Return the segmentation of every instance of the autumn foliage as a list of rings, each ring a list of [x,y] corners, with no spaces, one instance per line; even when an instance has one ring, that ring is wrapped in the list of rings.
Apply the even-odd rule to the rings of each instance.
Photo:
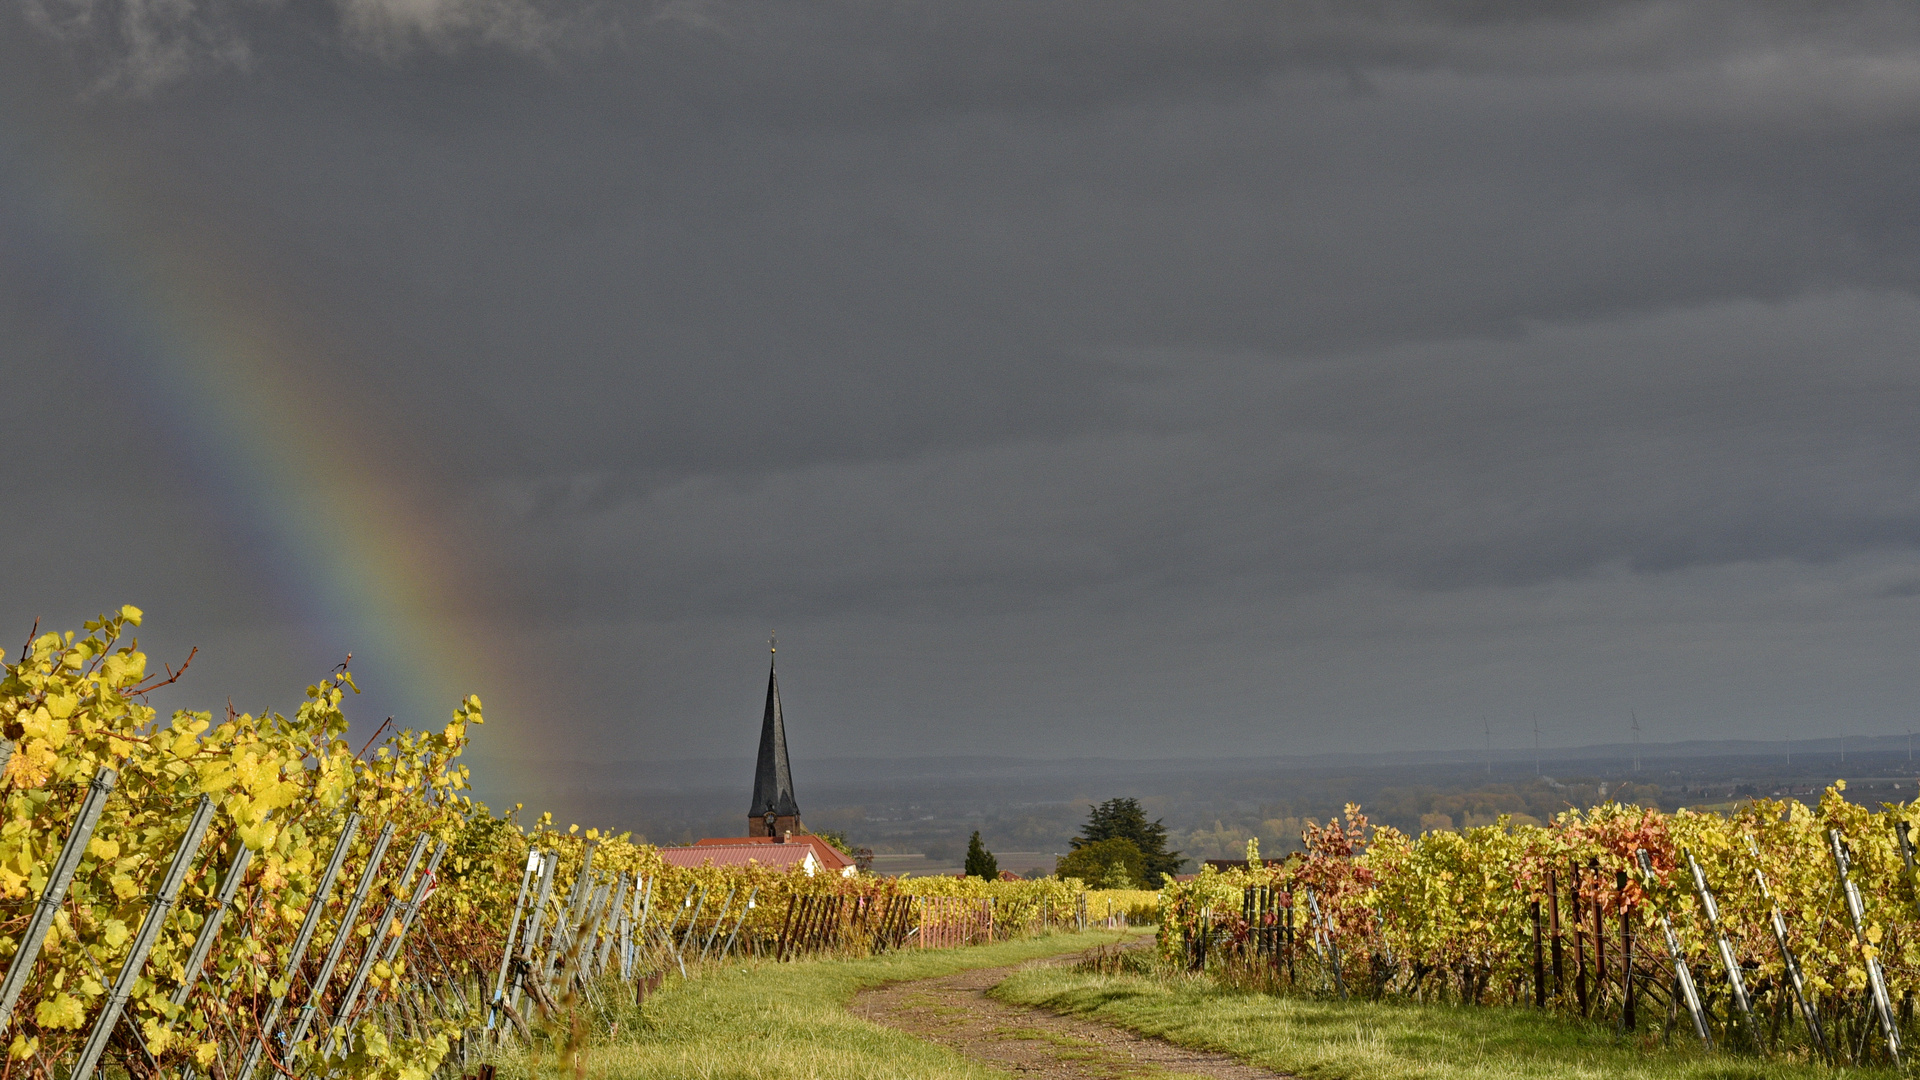
[[[1635,991],[1650,995],[1641,1015],[1671,1019],[1672,959],[1658,921],[1668,919],[1718,1031],[1732,1024],[1725,971],[1686,862],[1689,854],[1698,861],[1758,1014],[1776,1028],[1791,1021],[1783,960],[1754,871],[1763,873],[1788,927],[1788,945],[1803,966],[1810,995],[1831,1024],[1844,1025],[1853,1046],[1873,1047],[1864,1006],[1869,955],[1882,963],[1895,1002],[1920,994],[1920,905],[1895,832],[1899,824],[1920,825],[1920,803],[1864,807],[1844,799],[1844,782],[1836,782],[1812,808],[1798,801],[1756,800],[1729,814],[1658,810],[1616,803],[1565,812],[1546,825],[1499,824],[1413,836],[1371,823],[1356,805],[1338,819],[1303,830],[1304,852],[1245,870],[1208,871],[1162,890],[1161,945],[1170,956],[1190,955],[1200,937],[1229,965],[1260,951],[1249,944],[1263,929],[1245,918],[1245,889],[1262,885],[1281,898],[1278,915],[1255,916],[1295,927],[1289,948],[1258,960],[1294,974],[1299,990],[1334,992],[1327,969],[1339,958],[1343,991],[1448,1000],[1533,1002],[1536,994],[1536,926],[1542,936],[1540,981],[1551,1006],[1574,1009],[1575,929],[1593,967],[1591,1013],[1619,1012],[1626,936],[1633,938]],[[1839,900],[1829,836],[1835,830],[1851,855],[1851,877],[1868,901],[1864,940],[1857,936]],[[1563,969],[1557,982],[1547,962],[1556,900],[1562,925]],[[1611,953],[1609,982],[1602,986],[1592,952],[1596,941]],[[1643,875],[1636,853],[1647,852],[1653,874]],[[1307,911],[1309,893],[1323,915],[1317,920]]]

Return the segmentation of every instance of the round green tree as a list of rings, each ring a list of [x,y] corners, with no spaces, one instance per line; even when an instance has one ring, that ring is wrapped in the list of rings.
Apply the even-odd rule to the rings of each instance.
[[[1125,838],[1115,837],[1083,844],[1056,860],[1056,875],[1063,879],[1076,877],[1092,888],[1145,888],[1146,862],[1145,855],[1136,844]]]

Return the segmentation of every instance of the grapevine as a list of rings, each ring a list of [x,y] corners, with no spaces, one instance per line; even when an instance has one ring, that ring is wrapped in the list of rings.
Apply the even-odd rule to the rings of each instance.
[[[133,635],[144,614],[127,606],[72,633],[39,633],[0,677],[0,734],[9,753],[0,781],[0,961],[26,973],[18,1003],[0,1037],[6,1048],[0,1079],[50,1077],[76,1057],[106,1001],[199,800],[213,800],[213,825],[191,858],[177,901],[162,923],[113,1033],[112,1052],[132,1075],[183,1069],[224,1078],[278,1073],[422,1079],[456,1061],[512,1004],[492,1000],[530,852],[555,857],[559,883],[541,917],[577,933],[565,904],[593,897],[598,938],[574,949],[573,962],[591,969],[614,951],[614,929],[654,950],[633,956],[659,966],[693,940],[710,949],[725,929],[742,951],[763,950],[783,934],[796,904],[832,897],[837,914],[903,910],[904,897],[943,895],[987,901],[1003,932],[1022,932],[1072,921],[1084,891],[1079,882],[809,877],[797,869],[673,867],[625,834],[557,827],[548,814],[521,825],[518,808],[498,816],[470,796],[461,754],[484,717],[478,697],[460,700],[437,731],[400,730],[358,753],[348,745],[345,706],[358,689],[345,665],[309,689],[293,715],[177,711],[163,718],[148,697],[181,673],[153,677]],[[91,783],[113,781],[38,954],[20,965],[26,933]],[[868,948],[883,938],[867,932],[835,938],[841,948]],[[203,965],[190,965],[197,938],[217,918]],[[242,869],[229,906],[214,904],[224,878]],[[669,931],[698,895],[702,905],[675,940]],[[320,979],[328,954],[339,966]]]
[[[1295,991],[1335,993],[1334,962],[1341,964],[1339,990],[1356,986],[1428,1000],[1541,1004],[1625,1023],[1629,986],[1642,1005],[1637,1022],[1688,1024],[1659,920],[1665,915],[1700,994],[1705,1019],[1724,1045],[1812,1055],[1818,1047],[1791,1032],[1794,1009],[1785,959],[1770,924],[1777,903],[1807,989],[1841,1061],[1889,1058],[1886,1034],[1870,1007],[1870,958],[1882,966],[1903,1039],[1912,1032],[1914,998],[1920,994],[1920,909],[1898,837],[1898,826],[1920,827],[1920,802],[1868,808],[1848,801],[1838,780],[1812,808],[1798,801],[1758,799],[1728,814],[1657,810],[1615,803],[1564,812],[1548,825],[1499,824],[1413,836],[1372,824],[1352,805],[1343,818],[1304,829],[1304,851],[1282,860],[1170,882],[1161,895],[1160,945],[1169,956],[1204,957],[1204,940],[1227,966],[1260,966],[1291,974]],[[1687,861],[1699,863],[1760,1030],[1748,1033]],[[1837,834],[1850,863],[1850,876],[1866,902],[1862,932],[1857,937],[1840,899],[1830,836]],[[1547,956],[1556,912],[1561,921],[1562,965],[1556,978]],[[1279,915],[1252,907],[1253,888],[1284,897]],[[1315,922],[1305,909],[1309,893],[1324,914]],[[1771,887],[1772,900],[1761,894],[1756,869]],[[1288,937],[1271,932],[1276,920],[1292,928]],[[1248,910],[1269,927],[1248,925]]]

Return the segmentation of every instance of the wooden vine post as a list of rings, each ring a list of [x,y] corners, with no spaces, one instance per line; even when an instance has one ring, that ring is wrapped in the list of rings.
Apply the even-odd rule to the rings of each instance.
[[[1624,1030],[1630,1032],[1636,1029],[1636,991],[1634,977],[1632,922],[1632,913],[1627,892],[1628,876],[1625,870],[1616,871],[1616,891],[1619,903],[1622,944],[1621,970],[1622,974],[1622,999],[1623,1003],[1622,1024]]]
[[[1540,903],[1536,898],[1530,905],[1533,953],[1533,961],[1532,970],[1535,1007],[1544,1008],[1547,1000]]]
[[[1548,892],[1548,917],[1551,942],[1552,988],[1554,1000],[1564,1002],[1565,991],[1564,982],[1562,935],[1557,877],[1557,871],[1549,867],[1547,872]]]
[[[1569,894],[1575,969],[1574,984],[1578,1011],[1581,1016],[1589,1015],[1588,972],[1586,953],[1584,946],[1584,930],[1581,908],[1581,869],[1576,862],[1570,869]]]
[[[1596,1012],[1603,1008],[1606,996],[1607,965],[1606,961],[1603,892],[1598,861],[1596,857],[1590,861],[1588,871],[1594,896],[1590,905],[1592,922],[1591,939],[1594,958],[1593,1005]]]

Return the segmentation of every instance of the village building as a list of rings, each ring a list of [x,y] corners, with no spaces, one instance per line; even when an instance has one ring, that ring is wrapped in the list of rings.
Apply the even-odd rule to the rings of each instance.
[[[666,864],[679,867],[759,865],[779,869],[798,867],[810,876],[820,872],[849,876],[857,872],[854,860],[823,839],[805,831],[793,789],[774,654],[778,652],[770,642],[770,672],[745,837],[703,838],[690,846],[661,848],[659,853]]]
[[[810,876],[820,872],[849,876],[855,872],[855,862],[821,838],[808,834],[797,834],[787,837],[704,838],[690,846],[659,849],[662,859],[669,865],[693,868],[709,864],[716,866],[744,866],[752,864],[779,869],[798,867]]]

